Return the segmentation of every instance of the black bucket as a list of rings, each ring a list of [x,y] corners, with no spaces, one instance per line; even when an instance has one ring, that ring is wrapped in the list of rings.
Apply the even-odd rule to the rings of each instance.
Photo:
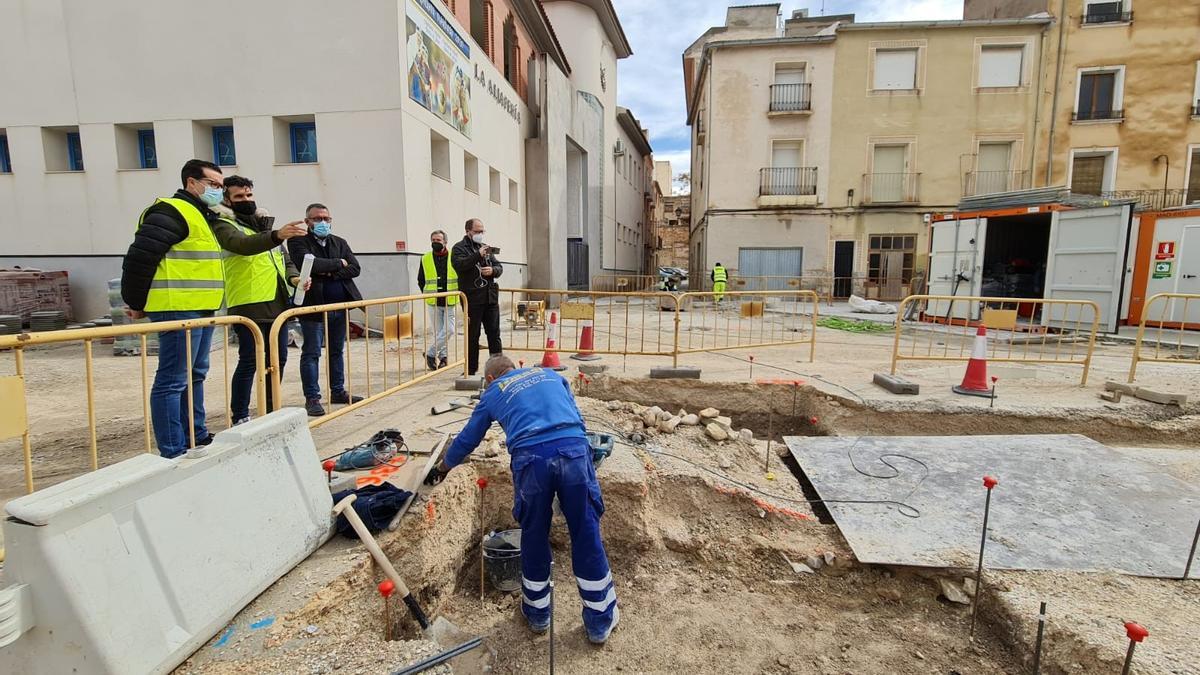
[[[496,589],[503,592],[512,592],[521,589],[521,567],[520,528],[494,533],[483,542],[483,554],[487,576]]]

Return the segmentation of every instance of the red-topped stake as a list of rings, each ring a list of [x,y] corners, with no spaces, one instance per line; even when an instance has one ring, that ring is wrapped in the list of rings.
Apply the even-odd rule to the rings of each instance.
[[[384,612],[383,617],[385,629],[385,641],[392,641],[392,626],[390,604],[390,598],[395,590],[395,583],[390,579],[386,579],[378,584],[378,591],[384,600]]]
[[[992,491],[999,482],[997,478],[985,475],[982,482],[986,490],[985,508],[983,522],[980,550],[975,581],[975,589],[970,630],[970,635],[973,640],[978,610],[983,595],[982,580],[982,572],[990,511],[990,502]]]
[[[989,408],[994,408],[994,402],[996,397],[995,392],[996,388],[996,384],[999,378],[996,376],[991,376],[990,379],[992,384],[991,391],[991,397],[989,403]]]
[[[336,465],[335,461],[331,459],[325,460],[322,464],[323,468],[327,474],[327,482],[331,485],[332,479],[332,473]]]
[[[485,590],[485,569],[484,546],[486,538],[485,521],[484,498],[483,494],[488,485],[488,479],[482,476],[476,479],[476,484],[480,491],[479,502],[479,513],[480,539],[481,543],[480,552],[480,596],[481,608],[483,603]]]
[[[755,359],[754,355],[749,355],[750,369],[750,379],[753,380],[753,370]]]
[[[1125,662],[1123,668],[1122,675],[1129,675],[1135,649],[1137,644],[1143,641],[1149,636],[1149,632],[1146,628],[1135,622],[1126,622],[1124,625],[1127,635],[1130,641]]]

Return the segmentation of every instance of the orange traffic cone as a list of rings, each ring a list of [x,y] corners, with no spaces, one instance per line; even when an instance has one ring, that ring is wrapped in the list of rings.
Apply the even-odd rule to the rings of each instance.
[[[550,312],[549,327],[547,332],[546,349],[540,367],[560,371],[566,370],[565,366],[561,365],[557,351],[552,351],[557,348],[557,342],[559,330],[558,315],[556,311]]]
[[[987,335],[985,326],[980,323],[975,339],[971,356],[961,385],[952,387],[952,391],[959,394],[989,398],[994,398],[992,391],[988,384],[986,355],[987,351]]]
[[[602,357],[593,353],[594,345],[594,324],[592,320],[584,320],[581,331],[578,349],[578,353],[572,355],[572,359],[583,361],[592,361],[600,359]]]

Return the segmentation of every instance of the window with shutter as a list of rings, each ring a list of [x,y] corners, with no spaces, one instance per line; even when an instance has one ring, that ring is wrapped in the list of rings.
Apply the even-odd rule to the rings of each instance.
[[[1104,189],[1104,177],[1108,155],[1088,155],[1074,157],[1072,170],[1071,191],[1078,194],[1099,195]]]
[[[489,58],[495,63],[494,36],[494,9],[491,1],[485,1],[484,6],[485,32],[485,42],[484,49]]]

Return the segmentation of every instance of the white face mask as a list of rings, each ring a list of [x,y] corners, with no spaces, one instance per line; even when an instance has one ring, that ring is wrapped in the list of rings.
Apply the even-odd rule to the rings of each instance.
[[[484,236],[483,232],[478,234],[473,234],[471,238],[474,243],[480,244],[484,244]]]

